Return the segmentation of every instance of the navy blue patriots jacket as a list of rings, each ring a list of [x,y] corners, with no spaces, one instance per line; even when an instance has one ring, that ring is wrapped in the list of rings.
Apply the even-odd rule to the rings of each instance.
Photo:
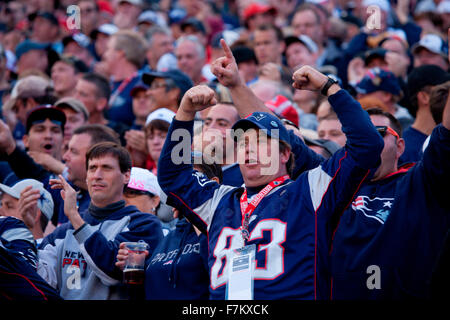
[[[251,216],[248,230],[250,234],[248,244],[255,244],[257,249],[254,285],[254,299],[329,299],[328,256],[332,233],[336,225],[338,218],[349,204],[358,188],[371,169],[377,166],[383,145],[383,141],[373,126],[367,114],[353,98],[343,89],[328,98],[331,104],[338,115],[348,139],[346,146],[316,168],[300,174],[295,181],[289,180],[274,189],[264,197]],[[224,299],[227,280],[230,255],[233,250],[243,245],[240,229],[242,220],[239,198],[245,189],[218,184],[205,178],[193,169],[191,164],[174,164],[171,158],[171,154],[174,148],[179,149],[178,141],[171,141],[172,133],[178,129],[184,129],[190,132],[192,138],[193,121],[178,121],[174,119],[172,123],[159,160],[158,171],[158,181],[167,198],[167,203],[175,207],[185,207],[185,216],[202,230],[207,230],[209,244],[210,294],[211,299]],[[292,151],[305,150],[297,145],[292,145]]]
[[[31,233],[22,221],[14,217],[0,217],[0,300],[46,300],[61,299],[54,289],[47,284],[36,272],[37,258],[37,251],[34,238]]]
[[[207,264],[207,256],[208,252],[207,239],[204,234],[197,235],[192,225],[185,219],[181,219],[176,223],[176,228],[169,233],[160,243],[155,249],[152,256],[146,260],[145,285],[146,299],[151,300],[207,300],[209,297],[209,276]]]
[[[125,289],[121,287],[122,273],[115,265],[118,249],[121,242],[144,240],[149,246],[150,255],[163,237],[160,221],[152,214],[140,212],[135,206],[125,206],[125,201],[120,201],[107,207],[111,213],[101,217],[93,212],[97,211],[92,204],[83,216],[86,224],[75,231],[70,222],[62,225],[44,239],[39,247],[39,258],[38,273],[56,289],[64,299],[93,299],[97,300],[125,298]]]
[[[368,181],[364,183],[351,205],[344,213],[335,234],[331,256],[333,281],[332,286],[332,299],[389,299],[412,298],[429,298],[432,273],[450,226],[450,206],[448,200],[448,182],[450,178],[450,131],[439,124],[433,131],[427,148],[424,153],[422,160],[413,166],[402,167],[396,172],[378,181]]]

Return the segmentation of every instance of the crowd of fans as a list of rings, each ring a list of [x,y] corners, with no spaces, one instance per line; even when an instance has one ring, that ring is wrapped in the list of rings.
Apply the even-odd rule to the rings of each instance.
[[[279,291],[254,285],[256,299],[330,299],[430,297],[444,285],[445,274],[442,270],[448,255],[450,210],[438,182],[449,178],[448,96],[450,88],[448,32],[450,25],[450,0],[259,0],[13,0],[0,2],[0,191],[0,299],[193,299],[224,298],[222,277],[227,264],[215,250],[222,245],[225,251],[234,244],[231,232],[223,244],[220,228],[237,228],[212,218],[212,208],[224,216],[234,206],[222,204],[235,192],[260,185],[250,185],[235,156],[236,146],[228,134],[235,124],[256,111],[276,117],[271,122],[290,130],[285,142],[294,155],[287,173],[303,191],[302,173],[320,167],[334,178],[319,198],[332,206],[315,205],[318,195],[311,196],[312,215],[322,212],[331,219],[318,229],[328,236],[319,237],[319,250],[330,256],[314,255],[319,271],[280,280]],[[149,244],[145,285],[137,291],[122,284],[121,269],[127,254],[121,242],[144,240]],[[191,155],[196,173],[184,180],[186,167],[170,167],[168,157],[171,145],[168,141],[174,127],[186,128],[181,122],[193,121]],[[374,125],[385,141],[378,165],[365,158],[372,131],[367,130],[360,140],[351,121]],[[353,182],[355,172],[346,164],[347,176],[332,165],[345,148],[361,168],[374,169],[365,182]],[[380,265],[384,292],[366,289],[367,266]],[[341,105],[360,105],[370,116],[347,115]],[[285,264],[285,274],[296,275],[304,267]],[[273,210],[288,210],[282,201],[270,197]],[[210,108],[195,107],[192,119],[184,115],[193,110],[199,98]],[[372,161],[378,161],[377,139],[372,147]],[[335,188],[342,188],[350,194],[328,195]],[[25,275],[35,286],[19,277],[5,276],[12,273]],[[198,180],[203,189],[186,190]],[[400,235],[405,239],[392,246],[393,236]],[[313,289],[304,291],[304,283],[314,282]],[[301,290],[291,290],[286,282],[297,285]],[[211,189],[206,181],[214,180],[217,188]],[[333,80],[325,90],[321,90],[327,79]],[[387,136],[395,138],[395,143],[386,142]],[[260,257],[257,269],[264,268]],[[310,188],[319,187],[309,180]]]

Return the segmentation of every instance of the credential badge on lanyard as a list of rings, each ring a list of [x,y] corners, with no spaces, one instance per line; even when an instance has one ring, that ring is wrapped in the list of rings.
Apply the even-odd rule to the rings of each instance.
[[[226,300],[253,300],[253,284],[255,265],[255,256],[256,246],[254,244],[234,249],[231,254],[231,264],[228,269],[228,280],[226,288]]]

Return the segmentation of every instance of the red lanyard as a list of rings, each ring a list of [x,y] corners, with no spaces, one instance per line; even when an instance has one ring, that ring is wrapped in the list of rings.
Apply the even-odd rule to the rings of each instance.
[[[242,221],[241,232],[243,237],[246,242],[249,237],[248,227],[249,223],[249,219],[251,215],[256,208],[264,197],[268,194],[275,188],[283,184],[285,181],[289,179],[289,175],[284,175],[274,180],[267,185],[255,196],[253,198],[249,203],[247,200],[247,190],[245,190],[240,199],[240,205],[242,217]]]
[[[109,103],[110,106],[112,106],[112,104],[117,97],[125,88],[129,83],[137,74],[137,72],[134,72],[134,73],[122,81],[118,87],[113,93],[110,98]]]

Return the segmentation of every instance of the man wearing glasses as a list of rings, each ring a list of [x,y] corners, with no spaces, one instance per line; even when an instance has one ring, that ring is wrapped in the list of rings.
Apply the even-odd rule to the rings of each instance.
[[[334,236],[331,253],[332,299],[384,299],[427,298],[435,297],[436,293],[431,285],[440,253],[443,249],[444,240],[449,230],[450,205],[445,200],[448,196],[448,188],[440,188],[447,184],[450,173],[450,102],[447,100],[442,123],[434,129],[428,146],[420,163],[398,166],[399,160],[405,149],[400,122],[389,113],[376,109],[367,110],[374,125],[384,140],[384,147],[381,156],[381,163],[370,179],[365,181],[349,206],[340,219],[339,225]]]

